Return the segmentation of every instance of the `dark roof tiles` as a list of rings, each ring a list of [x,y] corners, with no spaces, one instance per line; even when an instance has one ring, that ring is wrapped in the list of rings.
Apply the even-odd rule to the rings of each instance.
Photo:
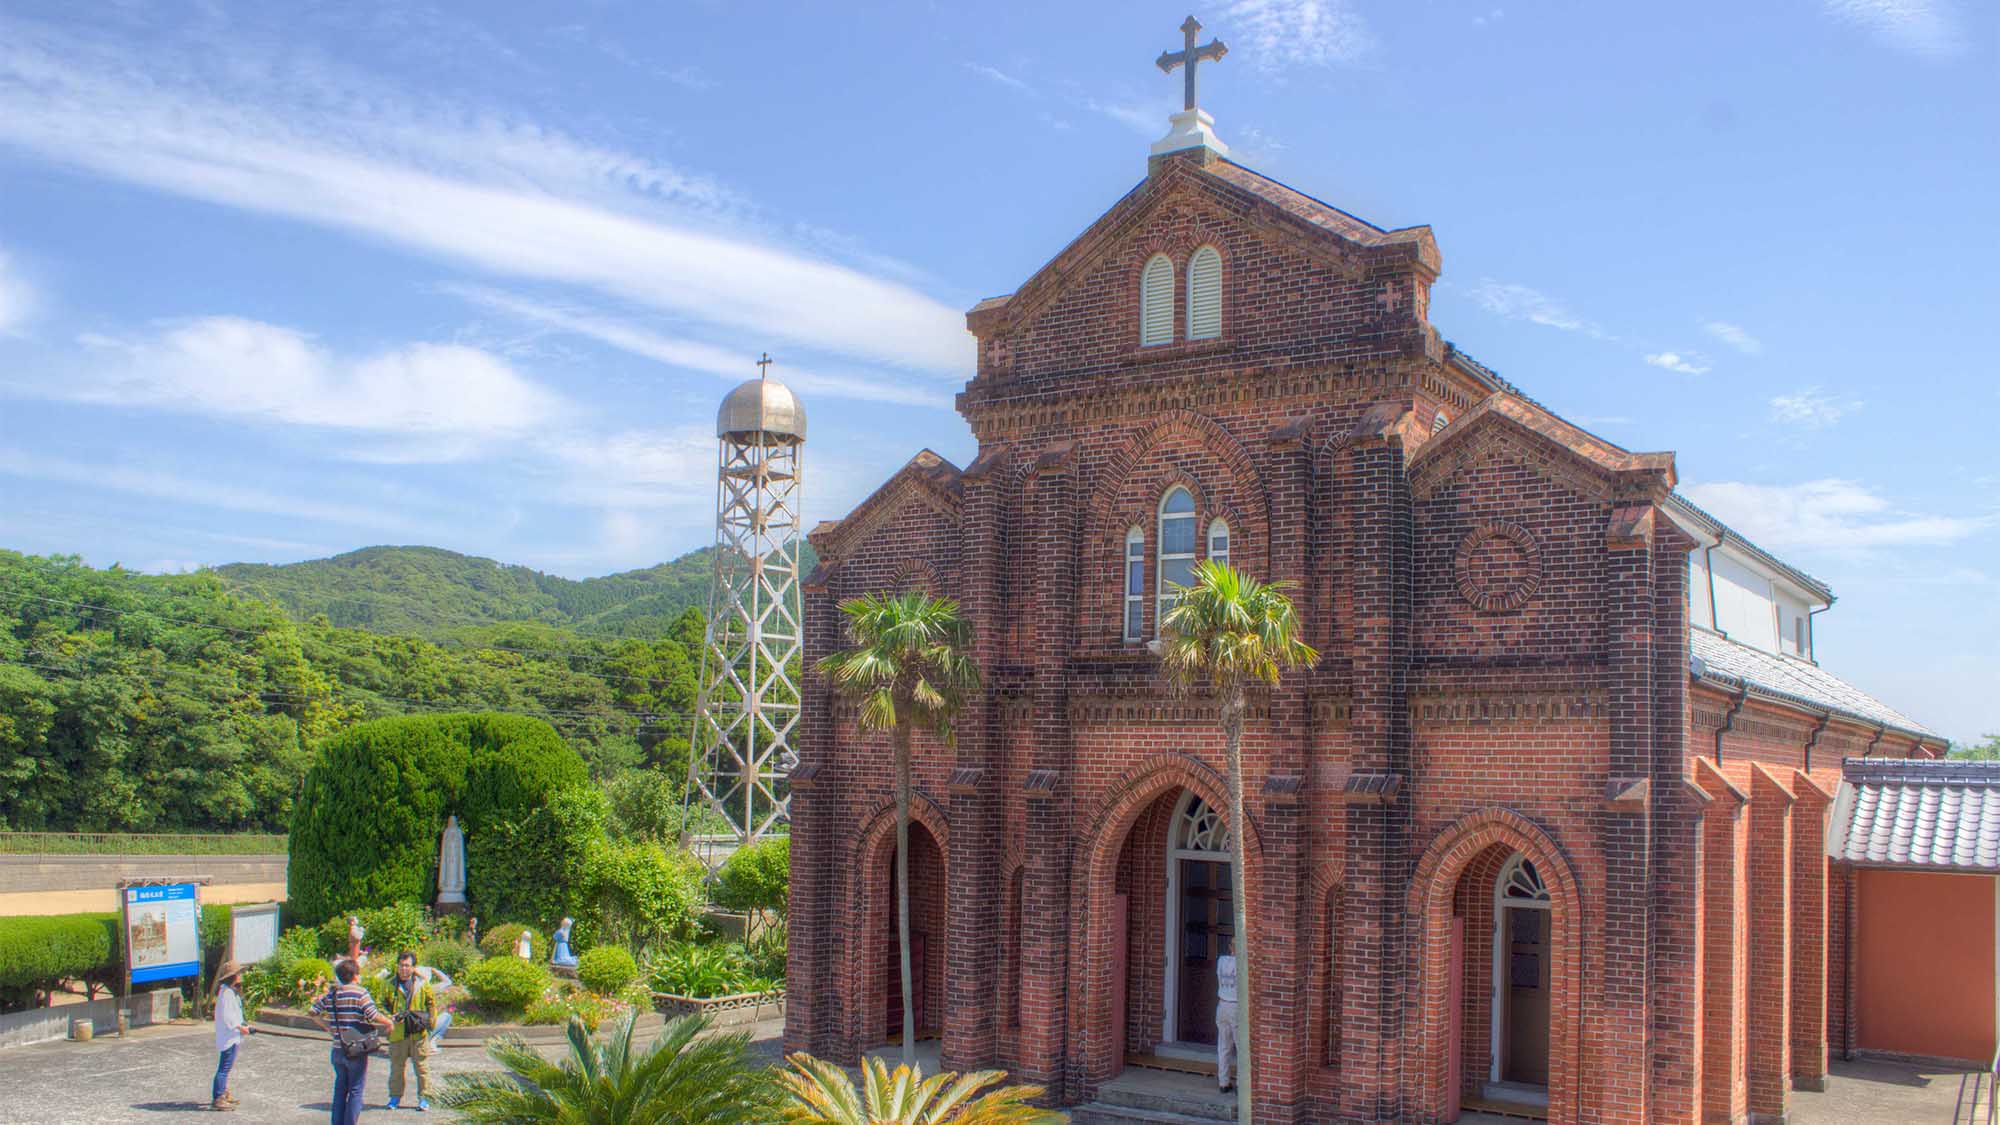
[[[1828,836],[1827,852],[1833,859],[1868,865],[2000,874],[2000,762],[1866,758],[1846,760]]]

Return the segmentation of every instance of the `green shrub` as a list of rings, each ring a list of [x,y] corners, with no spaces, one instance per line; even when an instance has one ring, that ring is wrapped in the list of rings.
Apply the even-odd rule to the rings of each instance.
[[[596,940],[640,947],[694,935],[703,909],[702,867],[699,861],[684,852],[670,851],[654,843],[600,845],[593,854],[591,876]]]
[[[328,961],[317,957],[306,957],[293,962],[289,967],[289,992],[287,998],[301,1006],[308,1004],[327,991],[334,979],[334,968]]]
[[[102,914],[0,917],[0,1011],[32,1005],[37,993],[49,991],[65,980],[105,980],[116,971],[118,916]]]
[[[595,948],[582,955],[576,968],[578,980],[592,992],[601,995],[614,995],[639,976],[638,966],[632,954],[625,947],[612,945]]]
[[[710,998],[754,991],[766,991],[775,984],[752,973],[748,953],[741,944],[674,942],[662,947],[649,963],[647,969],[648,982],[654,991],[695,998]]]
[[[289,964],[305,958],[317,957],[321,954],[320,935],[316,929],[303,926],[295,926],[282,932],[275,946],[274,952],[269,960]]]
[[[482,1005],[497,1009],[518,1010],[541,998],[551,983],[550,973],[542,965],[517,958],[496,956],[475,963],[466,970],[464,985]]]
[[[588,911],[592,857],[604,846],[605,801],[600,791],[586,785],[554,791],[518,820],[500,822],[468,839],[469,882],[480,912],[491,916],[529,920],[549,929],[564,915],[576,918],[578,943],[587,945],[594,937]]]
[[[572,1015],[582,1020],[587,1030],[594,1032],[607,1016],[607,1005],[602,998],[586,993],[577,993],[557,999],[540,999],[528,1004],[520,1022],[529,1025],[565,1025]]]
[[[787,975],[788,953],[788,928],[782,924],[763,931],[747,948],[749,972],[752,976],[782,982]]]
[[[715,902],[727,910],[743,912],[765,910],[784,915],[788,904],[789,870],[789,838],[784,836],[769,837],[735,851],[721,867],[714,889]]]
[[[433,940],[423,945],[418,951],[419,964],[436,968],[455,980],[480,956],[479,951],[467,942],[447,940]]]
[[[457,813],[471,853],[500,826],[524,819],[545,806],[551,793],[587,784],[583,760],[544,721],[520,716],[489,714],[403,716],[358,724],[328,740],[304,779],[291,826],[289,874],[292,904],[301,917],[324,918],[347,905],[434,901],[439,839],[448,813]],[[468,894],[481,913],[509,914],[504,895],[492,896],[493,884],[507,885],[506,864],[470,862]],[[486,850],[487,859],[505,855]]]
[[[520,934],[525,927],[517,923],[508,923],[495,927],[480,938],[479,949],[489,958],[508,958],[519,959],[516,955],[516,948]],[[534,930],[531,939],[531,948],[536,962],[546,962],[550,954],[550,938],[540,930]]]
[[[613,835],[622,841],[673,844],[677,842],[683,819],[685,785],[684,776],[677,778],[657,770],[635,769],[619,774],[606,788],[610,812],[609,823]]]
[[[422,908],[413,903],[400,903],[389,907],[345,911],[330,918],[319,927],[319,951],[330,957],[345,957],[348,944],[349,914],[356,916],[364,929],[363,948],[392,957],[405,950],[415,950],[428,938],[426,920]]]

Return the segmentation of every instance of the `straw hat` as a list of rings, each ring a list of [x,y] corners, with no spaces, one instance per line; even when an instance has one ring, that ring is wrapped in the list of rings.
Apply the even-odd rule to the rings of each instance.
[[[230,980],[239,976],[242,970],[242,966],[234,960],[226,960],[219,966],[214,978],[218,983]]]

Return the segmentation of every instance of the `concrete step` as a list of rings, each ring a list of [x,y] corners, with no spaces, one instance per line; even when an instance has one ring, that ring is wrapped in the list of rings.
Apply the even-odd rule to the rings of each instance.
[[[1125,1071],[1100,1087],[1094,1107],[1101,1107],[1098,1112],[1115,1111],[1168,1116],[1128,1116],[1122,1120],[1232,1122],[1237,1120],[1235,1094],[1218,1091],[1211,1077],[1129,1066]]]
[[[1133,1109],[1128,1105],[1105,1105],[1100,1101],[1093,1101],[1088,1105],[1075,1105],[1070,1108],[1070,1125],[1123,1125],[1129,1121],[1147,1121],[1153,1125],[1213,1125],[1218,1121],[1237,1121],[1232,1117],[1191,1117],[1185,1113],[1169,1113],[1163,1109]]]

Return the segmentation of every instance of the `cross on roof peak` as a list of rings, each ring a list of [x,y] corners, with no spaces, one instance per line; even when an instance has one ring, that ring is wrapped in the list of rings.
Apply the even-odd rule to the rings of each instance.
[[[768,376],[768,367],[774,362],[767,351],[762,354],[760,358],[756,363],[760,370],[760,379],[766,379]]]
[[[1203,26],[1193,15],[1189,15],[1180,28],[1184,38],[1183,50],[1176,52],[1163,52],[1155,62],[1162,71],[1170,74],[1178,67],[1185,67],[1184,82],[1184,112],[1198,109],[1198,68],[1201,61],[1218,61],[1226,55],[1228,48],[1221,40],[1214,39],[1204,46],[1196,47],[1196,40]]]

